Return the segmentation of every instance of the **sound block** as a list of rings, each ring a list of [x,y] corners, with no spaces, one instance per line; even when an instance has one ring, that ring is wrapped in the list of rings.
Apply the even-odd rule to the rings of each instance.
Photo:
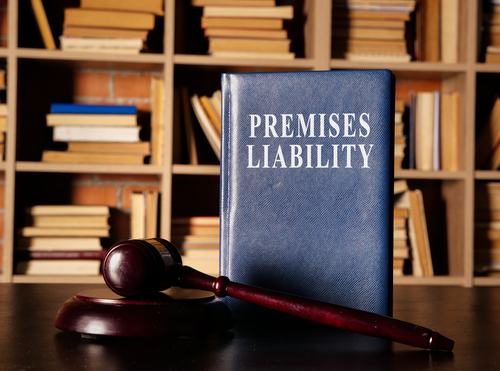
[[[167,290],[145,297],[121,297],[107,288],[103,289],[84,291],[69,299],[60,307],[55,320],[55,327],[64,331],[78,333],[84,336],[146,337],[192,336],[220,332],[228,330],[233,327],[233,320],[229,308],[211,293],[206,291],[185,289],[173,287]]]

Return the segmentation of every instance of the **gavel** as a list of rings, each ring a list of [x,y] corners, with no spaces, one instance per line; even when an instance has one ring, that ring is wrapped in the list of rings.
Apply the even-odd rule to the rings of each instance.
[[[174,286],[187,289],[195,289],[209,291],[221,298],[227,296],[316,322],[337,328],[401,343],[425,349],[451,351],[454,345],[454,341],[430,329],[382,315],[270,290],[232,282],[226,276],[213,277],[183,265],[181,255],[175,246],[167,240],[156,238],[150,239],[135,239],[119,242],[110,248],[103,261],[103,277],[109,288],[117,294],[126,297],[145,296]]]

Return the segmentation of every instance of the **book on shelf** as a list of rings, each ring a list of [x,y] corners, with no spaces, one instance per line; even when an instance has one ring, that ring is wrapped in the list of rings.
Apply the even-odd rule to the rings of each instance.
[[[272,2],[251,5],[235,2],[233,6],[199,5],[204,2],[191,1],[191,5],[203,7],[203,13],[201,21],[201,27],[204,31],[204,35],[208,40],[208,51],[211,56],[223,58],[249,58],[272,59],[294,59],[296,54],[290,51],[291,41],[288,37],[288,33],[283,26],[283,19],[293,19],[293,6],[289,5],[277,6]]]
[[[476,169],[481,169],[496,170],[500,164],[500,97],[495,96],[493,105],[490,113],[486,121],[482,125],[477,134],[475,146],[476,150],[476,154],[475,158],[476,164]]]
[[[5,69],[0,69],[0,89],[2,89],[2,90],[6,88],[6,73]]]
[[[219,6],[275,6],[275,0],[191,0],[191,5],[194,6],[199,7],[212,5]]]
[[[80,0],[80,7],[83,8],[95,9],[116,10],[131,11],[151,13],[158,15],[164,15],[163,6],[164,0],[142,0],[139,2],[135,0]]]
[[[132,105],[112,105],[86,104],[64,103],[51,103],[50,108],[52,114],[94,114],[101,115],[105,114],[118,115],[137,115],[137,110],[136,106]]]
[[[172,243],[179,248],[183,260],[183,264],[208,274],[219,275],[219,244],[220,218],[217,216],[190,216],[188,217],[172,217]]]
[[[88,227],[98,227],[107,228],[109,215],[29,215],[29,223],[34,227],[79,227],[83,226]]]
[[[409,168],[426,171],[455,171],[459,170],[460,152],[460,96],[458,92],[442,93],[438,91],[430,92],[423,91],[415,93],[411,92],[409,115],[409,127],[407,140],[409,160]]]
[[[158,209],[159,191],[146,191],[142,192],[131,192],[131,238],[152,238],[157,237],[158,213]]]
[[[62,50],[76,52],[86,52],[132,54],[138,54],[143,50],[148,50],[147,40],[149,34],[155,27],[155,16],[163,16],[163,0],[148,0],[144,2],[108,0],[101,1],[91,0],[81,1],[79,8],[64,8],[64,15],[63,32],[59,38]]]
[[[163,79],[159,78],[153,77],[151,83],[151,95],[152,99],[151,110],[151,157],[150,164],[157,165],[163,165],[164,132],[165,128],[164,107],[165,96]]]
[[[484,44],[486,48],[485,53],[485,63],[491,63],[495,64],[500,63],[500,14],[498,11],[498,4],[496,4],[492,1],[485,1],[485,6],[486,6],[484,10],[482,24],[484,32]]]
[[[139,54],[144,46],[144,41],[140,38],[112,38],[90,37],[67,36],[63,35],[59,37],[61,50],[79,52],[117,52],[133,54]]]
[[[436,96],[435,92],[416,92],[415,115],[415,163],[416,169],[420,170],[429,171],[433,170],[434,137],[435,115],[435,102]]]
[[[27,222],[27,226],[20,228],[18,235],[25,237],[109,237],[109,231],[110,227],[107,221],[109,216],[109,207],[102,205],[38,205],[26,208],[25,213]]]
[[[420,0],[417,15],[417,26],[418,60],[430,62],[436,62],[440,61],[440,1],[432,0]]]
[[[230,17],[253,18],[268,18],[289,19],[293,19],[293,6],[289,5],[277,6],[255,6],[251,7],[245,6],[220,6],[211,5],[203,7],[203,17]]]
[[[194,165],[198,164],[198,153],[196,144],[196,140],[192,117],[191,112],[192,110],[190,100],[189,92],[187,87],[182,87],[180,90],[181,109],[179,110],[182,118],[181,121],[183,123],[184,143],[186,149],[187,163]]]
[[[126,143],[112,142],[68,142],[67,152],[96,154],[122,154],[151,155],[151,146],[149,141],[141,141],[139,142]]]
[[[63,142],[111,142],[109,141],[118,142],[139,142],[140,140],[139,133],[141,129],[140,127],[121,127],[99,126],[72,126],[63,125],[59,126],[55,126],[53,132],[53,140]]]
[[[334,9],[344,9],[360,11],[371,11],[402,12],[408,13],[414,10],[416,2],[415,0],[333,0],[333,5]]]
[[[409,62],[412,58],[408,52],[406,42],[406,25],[410,18],[410,13],[415,9],[415,1],[400,2],[388,1],[355,2],[333,1],[332,38],[332,58],[341,58],[353,61],[398,62]]]
[[[30,0],[32,9],[35,17],[42,40],[46,49],[51,50],[56,49],[56,45],[54,39],[47,17],[42,1],[43,0]]]
[[[89,250],[49,250],[45,251],[33,250],[15,250],[14,257],[16,261],[43,260],[66,260],[70,259],[77,260],[101,260],[106,256],[107,251],[102,249],[97,251]]]
[[[440,119],[441,123],[441,146],[440,150],[441,162],[441,169],[445,171],[458,171],[460,167],[460,114],[460,96],[458,92],[454,92],[450,93],[445,93],[441,95],[441,115]]]
[[[205,110],[199,96],[197,94],[193,94],[190,98],[191,105],[199,124],[201,127],[209,143],[218,159],[220,159],[220,144],[221,136],[214,122],[213,123],[208,114]]]
[[[395,99],[395,117],[394,122],[395,122],[394,145],[394,169],[402,169],[402,164],[405,157],[405,151],[407,144],[407,138],[404,133],[404,129],[403,114],[405,110],[405,103],[403,99]]]
[[[126,114],[76,114],[51,113],[46,115],[46,120],[47,126],[111,126],[134,127],[138,125],[136,115]]]
[[[15,247],[14,254],[16,274],[41,275],[98,275],[101,262],[106,253],[101,244],[100,238],[96,237],[20,237],[15,240]]]
[[[204,248],[200,249],[192,248],[190,249],[184,249],[181,254],[183,265],[188,266],[197,270],[204,273],[214,276],[218,276],[219,272],[219,248],[214,248],[210,249]]]
[[[461,30],[459,26],[460,18],[460,0],[420,0],[416,9],[415,22],[415,39],[413,40],[415,45],[415,59],[419,61],[433,62],[456,63],[459,61],[460,44],[459,39]]]
[[[423,273],[424,276],[433,276],[434,274],[429,240],[428,236],[427,225],[423,200],[423,196],[420,190],[416,189],[417,190],[409,190],[409,196],[414,229],[417,245],[417,251],[419,255]]]
[[[107,153],[72,152],[66,151],[54,151],[46,150],[43,151],[41,160],[44,162],[61,163],[77,163],[100,164],[120,164],[139,165],[144,164],[146,155],[142,154],[115,153],[111,154]]]
[[[62,36],[67,37],[93,38],[112,39],[141,39],[144,43],[147,39],[149,32],[148,30],[138,30],[118,29],[98,28],[94,27],[90,28],[89,27],[71,26],[64,26]]]
[[[46,115],[46,122],[48,126],[53,128],[53,141],[68,142],[68,147],[66,151],[59,151],[47,150],[42,153],[42,161],[46,162],[63,163],[125,164],[144,164],[146,157],[151,154],[151,142],[140,140],[140,127],[137,121],[137,110],[135,106],[90,105],[78,104],[55,103],[51,105],[51,113]]]
[[[97,27],[102,28],[128,29],[149,30],[153,30],[155,23],[155,16],[151,13],[126,11],[95,9],[79,8],[64,8],[64,21],[63,26]]]
[[[15,265],[15,274],[32,275],[56,275],[60,276],[65,275],[69,275],[98,276],[100,273],[101,260],[78,259],[54,260],[31,259],[33,260],[21,261],[17,261]]]
[[[3,103],[0,103],[0,161],[3,161],[5,157],[5,145],[6,133],[8,129],[8,108],[7,104]]]
[[[407,214],[407,228],[411,273],[414,277],[433,276],[434,274],[427,227],[423,197],[421,191],[417,189],[413,190],[408,189],[404,190],[401,190],[395,195],[394,205],[395,209],[395,215],[402,215]]]
[[[460,46],[459,42],[460,26],[460,0],[440,0],[441,4],[440,13],[441,17],[440,26],[440,32],[441,40],[440,38],[441,52],[441,62],[446,63],[459,63],[459,50]]]
[[[222,95],[221,218],[221,274],[234,281],[382,314],[389,314],[391,305],[393,241],[393,182],[394,82],[392,72],[385,70],[364,71],[323,71],[227,74],[222,75]],[[261,310],[248,304],[224,298],[236,316],[250,315]]]
[[[220,28],[230,29],[269,30],[279,30],[283,29],[284,24],[283,19],[275,18],[249,18],[227,17],[205,17],[201,16],[201,29]]]
[[[494,275],[498,275],[500,271],[500,183],[496,182],[477,182],[475,186],[474,242],[474,269],[476,275],[484,275],[489,276]]]
[[[76,237],[72,238],[68,237],[20,237],[15,239],[15,247],[16,251],[69,251],[73,250],[80,251],[99,251],[103,249],[102,247],[100,238],[96,237]]]
[[[94,215],[109,216],[109,207],[104,205],[34,205],[26,208],[25,212],[29,215],[35,216],[42,215],[48,215],[71,216],[73,215],[78,216],[83,216]]]
[[[407,261],[411,260],[410,251],[409,234],[408,229],[409,209],[405,207],[394,207],[393,214],[393,218],[394,239],[393,243],[394,247],[393,258],[393,276],[397,277],[405,275],[404,269]],[[396,180],[394,183],[394,193],[395,197],[403,193],[408,191],[408,185],[406,180]]]
[[[276,30],[258,29],[242,29],[220,28],[205,28],[204,33],[205,37],[209,38],[210,37],[227,37],[251,39],[287,39],[288,37],[287,31],[283,29]]]
[[[49,236],[72,237],[109,237],[109,228],[83,227],[24,227],[19,230],[19,235],[26,237],[38,237]]]
[[[287,39],[264,39],[248,38],[250,39],[242,38],[220,37],[211,37],[208,39],[209,45],[209,53],[211,54],[219,52],[257,52],[280,53],[284,53],[291,57],[295,55],[289,51],[291,40]]]

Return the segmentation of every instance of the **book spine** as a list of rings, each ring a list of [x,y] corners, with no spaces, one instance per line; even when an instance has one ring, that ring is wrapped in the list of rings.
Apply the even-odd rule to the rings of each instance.
[[[51,113],[68,114],[72,113],[77,114],[129,114],[133,115],[137,114],[137,110],[136,106],[122,105],[95,105],[75,104],[53,103],[51,106]]]
[[[221,80],[222,94],[223,94],[221,110],[222,114],[222,121],[227,124],[222,125],[221,140],[221,158],[226,158],[226,161],[221,161],[221,171],[220,173],[221,181],[220,208],[220,251],[219,264],[220,274],[222,274],[229,271],[228,263],[229,257],[229,238],[227,234],[228,229],[229,203],[229,176],[228,172],[231,159],[229,155],[230,132],[228,129],[230,126],[230,109],[231,87],[230,80],[231,76],[227,74],[223,74]]]
[[[21,261],[30,260],[48,260],[46,259],[55,260],[77,259],[94,260],[101,260],[105,257],[107,250],[91,251],[80,250],[74,251],[69,250],[61,251],[32,251],[24,250],[22,251],[16,251],[15,254],[16,259]]]

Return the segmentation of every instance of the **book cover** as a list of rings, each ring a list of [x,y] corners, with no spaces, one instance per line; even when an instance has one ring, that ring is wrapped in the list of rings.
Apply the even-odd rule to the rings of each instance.
[[[107,142],[111,141],[116,142],[139,142],[140,140],[139,134],[141,127],[119,127],[97,126],[68,126],[63,125],[59,126],[55,126],[53,132],[53,141],[74,142],[86,142],[90,141],[101,142]]]
[[[137,111],[136,106],[128,105],[98,105],[82,104],[60,103],[51,103],[51,112],[55,114],[125,114],[136,115]]]
[[[56,45],[52,33],[43,4],[41,0],[31,0],[31,4],[33,12],[35,16],[39,31],[43,42],[46,49],[52,50],[56,49]]]
[[[393,204],[394,78],[389,70],[366,71],[319,71],[240,74],[224,74],[222,78],[223,100],[222,104],[223,120],[221,167],[221,244],[220,273],[233,281],[390,316],[392,304]],[[236,316],[246,316],[261,310],[236,299],[224,298]]]

